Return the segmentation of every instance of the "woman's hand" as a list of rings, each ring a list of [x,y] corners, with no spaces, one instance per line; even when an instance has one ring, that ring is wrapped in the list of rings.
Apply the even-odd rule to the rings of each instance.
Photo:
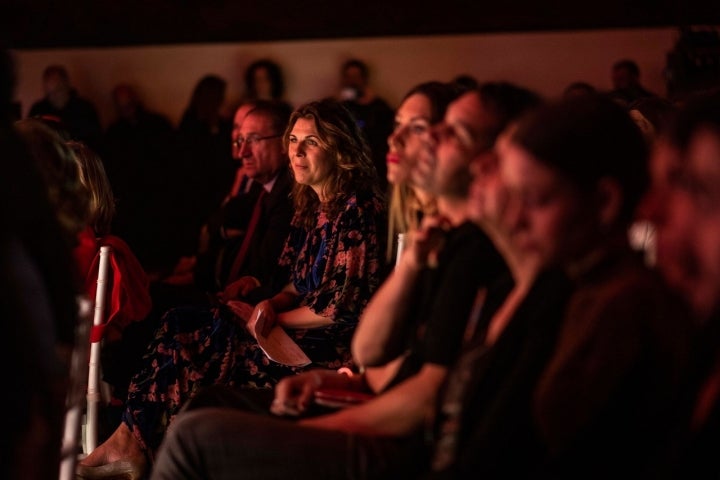
[[[451,226],[448,220],[439,216],[433,216],[424,218],[421,226],[415,231],[410,233],[410,238],[402,256],[416,268],[421,268],[427,266],[433,267],[437,265],[437,258],[443,246],[446,230]]]
[[[260,335],[267,336],[276,323],[277,321],[277,315],[270,301],[268,300],[263,300],[256,305],[249,318],[247,323],[247,327],[251,334],[256,338]]]
[[[271,412],[276,415],[285,415],[298,416],[305,412],[313,401],[315,391],[323,385],[322,377],[319,372],[312,371],[308,371],[299,374],[283,378],[275,387],[275,396],[270,408]]]
[[[251,291],[260,286],[259,280],[251,276],[243,276],[227,285],[223,291],[218,294],[219,301],[226,302],[234,299],[246,297]]]

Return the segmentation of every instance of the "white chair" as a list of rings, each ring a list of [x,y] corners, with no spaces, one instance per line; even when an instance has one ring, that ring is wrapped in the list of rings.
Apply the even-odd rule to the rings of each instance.
[[[99,405],[102,399],[110,397],[109,391],[103,392],[103,387],[108,385],[100,380],[100,352],[102,337],[102,329],[107,319],[107,299],[111,266],[112,247],[106,245],[100,247],[95,299],[91,301],[83,297],[79,299],[79,320],[76,330],[75,346],[72,355],[70,367],[70,379],[66,404],[66,413],[61,452],[61,462],[59,472],[59,480],[74,480],[76,464],[81,452],[86,455],[96,448],[98,441],[98,425]],[[86,417],[83,421],[83,411]]]
[[[107,319],[107,295],[109,294],[108,283],[111,268],[110,261],[112,247],[105,245],[100,247],[96,296],[94,306],[93,330],[90,336],[90,352],[88,372],[86,418],[83,450],[86,455],[90,453],[98,446],[99,414],[100,401],[104,399],[109,399],[110,395],[107,384],[101,381],[100,354],[103,328]]]

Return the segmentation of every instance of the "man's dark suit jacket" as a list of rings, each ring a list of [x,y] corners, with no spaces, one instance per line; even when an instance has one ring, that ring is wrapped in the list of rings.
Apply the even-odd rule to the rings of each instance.
[[[271,191],[262,198],[262,213],[250,243],[249,252],[240,271],[240,276],[249,275],[258,279],[262,285],[247,300],[256,301],[272,296],[285,286],[289,281],[289,269],[278,266],[278,259],[283,248],[290,229],[290,223],[294,212],[294,208],[290,195],[294,182],[288,168],[284,167],[279,173]]]

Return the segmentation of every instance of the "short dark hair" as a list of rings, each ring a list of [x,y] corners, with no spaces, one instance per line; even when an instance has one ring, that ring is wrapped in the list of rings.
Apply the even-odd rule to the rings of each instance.
[[[463,90],[468,89],[475,88],[479,85],[479,81],[473,76],[469,74],[460,74],[453,78],[452,83]]]
[[[571,99],[565,99],[538,108],[522,118],[512,134],[513,141],[529,152],[541,162],[558,171],[581,189],[591,189],[603,178],[616,179],[622,190],[623,202],[619,220],[626,225],[632,220],[635,210],[649,183],[647,145],[641,131],[624,108],[606,96],[596,95]]]
[[[574,94],[583,95],[593,95],[598,93],[596,88],[588,82],[582,81],[574,81],[567,85],[563,91],[563,96],[570,96]]]
[[[632,75],[636,76],[640,76],[640,70],[638,64],[634,60],[628,59],[622,59],[615,62],[613,66],[613,70],[621,69],[625,69],[629,71]]]
[[[537,93],[527,88],[505,81],[482,82],[478,87],[467,90],[462,94],[474,93],[478,95],[484,107],[488,109],[495,117],[495,126],[486,132],[488,141],[493,144],[502,131],[511,123],[527,112],[543,103],[542,97]]]
[[[43,74],[43,79],[46,79],[53,75],[56,75],[65,80],[69,80],[69,75],[66,68],[62,65],[54,64],[55,65],[50,65],[45,68]]]
[[[246,117],[252,114],[258,114],[270,118],[273,131],[278,135],[282,135],[287,127],[292,111],[291,107],[286,102],[275,100],[252,100],[252,107],[246,115]]]
[[[256,71],[260,69],[265,69],[268,73],[271,84],[271,95],[273,99],[280,99],[284,96],[285,88],[284,76],[280,65],[269,59],[260,59],[250,64],[246,69],[244,78],[248,98],[257,98],[257,93],[254,76]]]
[[[341,71],[344,72],[350,68],[356,68],[360,70],[363,80],[367,81],[369,78],[369,68],[367,64],[363,61],[356,58],[352,58],[347,60],[343,63]]]

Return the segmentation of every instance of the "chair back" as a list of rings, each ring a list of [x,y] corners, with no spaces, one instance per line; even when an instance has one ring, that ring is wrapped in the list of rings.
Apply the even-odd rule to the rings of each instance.
[[[90,350],[87,391],[87,403],[84,452],[88,454],[97,448],[99,423],[98,415],[100,402],[102,397],[101,386],[100,353],[103,330],[107,320],[107,300],[111,266],[110,258],[112,254],[112,247],[105,245],[100,246],[97,285],[94,308],[93,326],[90,337]]]

